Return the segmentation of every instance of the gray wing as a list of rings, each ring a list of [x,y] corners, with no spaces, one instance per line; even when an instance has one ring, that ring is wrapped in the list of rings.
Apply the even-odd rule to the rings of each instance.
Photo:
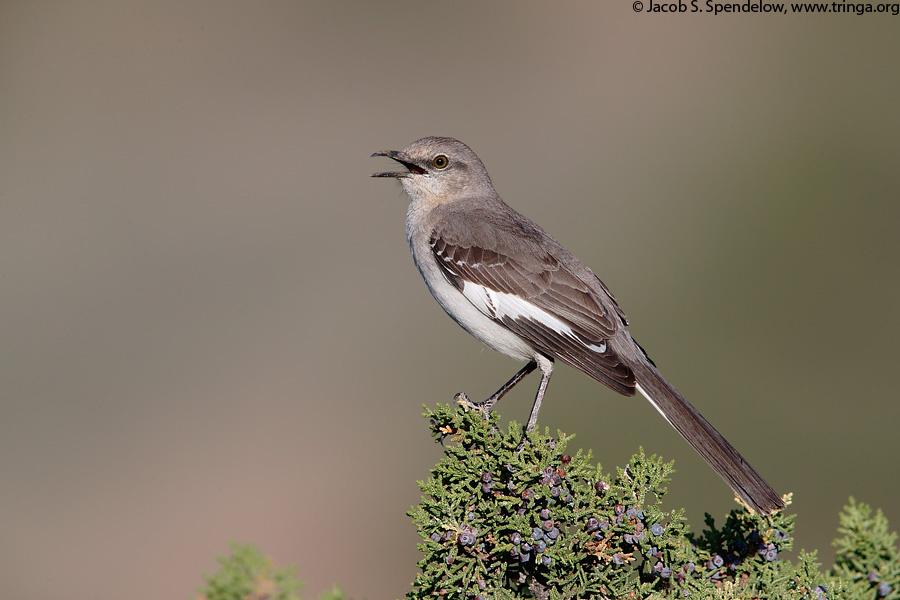
[[[504,218],[495,211],[475,211],[459,217],[440,219],[430,238],[430,246],[445,277],[484,314],[520,336],[541,353],[570,365],[620,393],[631,396],[636,392],[633,372],[608,342],[627,325],[627,320],[610,293],[595,275],[535,224],[513,212],[514,218]]]
[[[483,313],[517,334],[544,355],[559,359],[620,393],[632,396],[639,386],[641,392],[744,501],[758,512],[767,513],[784,508],[784,503],[773,489],[721,435],[659,372],[643,351],[624,329],[628,322],[610,293],[595,275],[540,228],[506,207],[508,211],[477,211],[442,219],[430,238],[431,248],[445,276]]]

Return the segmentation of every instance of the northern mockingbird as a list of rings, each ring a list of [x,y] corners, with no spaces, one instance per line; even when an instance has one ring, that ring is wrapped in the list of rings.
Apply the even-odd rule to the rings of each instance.
[[[525,432],[533,430],[556,359],[579,370],[626,397],[640,392],[750,507],[763,515],[784,508],[784,502],[753,468],[662,375],[627,330],[628,320],[608,289],[596,275],[540,227],[511,208],[499,197],[481,160],[468,146],[452,138],[429,137],[414,142],[402,151],[380,151],[372,155],[389,157],[406,167],[406,171],[374,173],[373,177],[396,178],[411,200],[407,216],[407,238],[416,265],[433,296],[453,320],[487,346],[528,364],[486,401],[468,404],[487,411],[528,373],[539,369],[542,377]]]

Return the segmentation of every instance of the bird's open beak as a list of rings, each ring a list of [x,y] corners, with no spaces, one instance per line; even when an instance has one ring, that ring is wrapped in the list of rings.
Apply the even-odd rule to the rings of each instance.
[[[382,177],[403,178],[408,177],[410,173],[421,174],[425,174],[426,170],[422,168],[410,160],[403,152],[391,150],[392,151],[381,151],[373,153],[371,157],[382,156],[386,156],[398,162],[407,168],[408,172],[382,172],[372,174],[372,177]]]

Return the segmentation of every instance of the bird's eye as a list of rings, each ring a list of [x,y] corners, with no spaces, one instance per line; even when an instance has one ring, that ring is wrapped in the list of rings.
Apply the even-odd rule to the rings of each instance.
[[[449,158],[445,155],[441,154],[433,158],[432,162],[433,166],[437,169],[443,169],[447,167],[449,163]]]

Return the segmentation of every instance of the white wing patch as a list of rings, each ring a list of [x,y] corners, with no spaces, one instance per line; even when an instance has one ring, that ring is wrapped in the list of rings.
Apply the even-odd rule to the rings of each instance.
[[[598,344],[588,344],[576,335],[572,328],[556,316],[516,295],[498,292],[466,280],[462,290],[463,295],[481,312],[491,318],[500,319],[507,317],[514,319],[529,319],[537,322],[575,341],[583,347],[594,352],[603,353],[607,350],[606,342],[602,341]]]

